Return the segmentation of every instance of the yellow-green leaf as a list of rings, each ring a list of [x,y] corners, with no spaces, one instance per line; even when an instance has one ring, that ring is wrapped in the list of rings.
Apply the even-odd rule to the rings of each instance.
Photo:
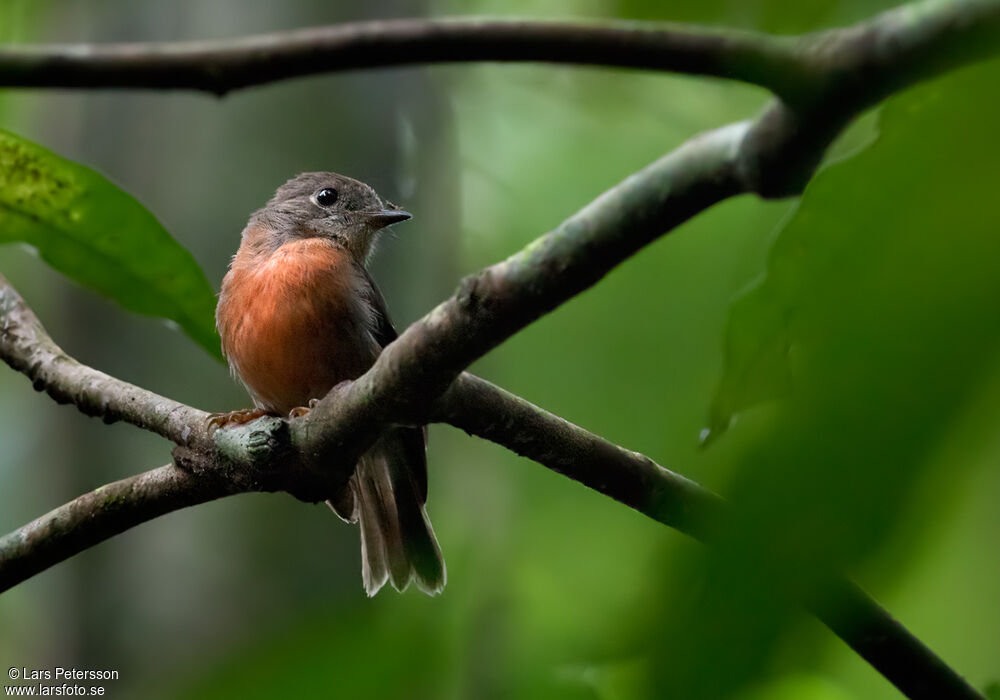
[[[137,200],[117,187],[95,171],[61,157],[44,148],[8,132],[0,131],[0,243],[23,242],[33,246],[48,264],[74,280],[110,298],[128,310],[173,321],[213,356],[220,357],[219,344],[213,323],[214,292],[196,261]]]

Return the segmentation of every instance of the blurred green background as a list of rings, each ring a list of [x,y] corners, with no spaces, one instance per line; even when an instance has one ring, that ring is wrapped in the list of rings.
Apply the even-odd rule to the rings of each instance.
[[[985,65],[909,91],[862,120],[798,202],[762,202],[746,196],[718,206],[637,255],[602,282],[491,353],[473,371],[601,435],[693,478],[733,500],[736,527],[714,552],[570,481],[448,427],[430,428],[430,512],[449,565],[449,584],[440,598],[387,591],[368,601],[361,586],[358,533],[321,508],[276,495],[244,495],[159,518],[65,562],[0,596],[0,660],[10,666],[115,668],[122,679],[106,683],[109,697],[250,698],[284,696],[403,698],[708,698],[836,700],[899,697],[890,685],[815,620],[788,604],[754,551],[812,556],[846,571],[979,689],[1000,678],[1000,480],[997,420],[1000,415],[1000,213],[996,208],[1000,66]],[[181,93],[4,90],[0,95],[0,126],[98,170],[139,199],[196,258],[216,289],[247,217],[288,177],[305,170],[335,170],[365,180],[416,215],[383,244],[373,269],[402,328],[451,292],[460,277],[519,249],[616,182],[701,130],[754,115],[768,98],[761,90],[719,81],[621,71],[530,65],[475,65],[371,71],[296,80],[216,98]],[[213,38],[371,17],[490,13],[540,16],[685,20],[780,32],[802,32],[859,20],[889,5],[875,0],[707,0],[555,0],[332,3],[311,1],[7,2],[0,5],[0,40],[53,42]],[[164,322],[130,314],[66,280],[22,246],[0,246],[0,266],[65,350],[89,365],[209,411],[248,405],[222,365]],[[22,375],[0,370],[0,530],[9,531],[96,485],[168,462],[169,444],[125,425],[105,426],[34,392]]]

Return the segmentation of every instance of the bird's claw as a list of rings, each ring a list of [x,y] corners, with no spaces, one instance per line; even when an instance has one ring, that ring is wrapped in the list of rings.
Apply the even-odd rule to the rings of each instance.
[[[288,414],[289,418],[299,418],[307,414],[319,403],[319,399],[309,399],[308,406],[302,406],[294,408]]]
[[[208,421],[209,426],[216,428],[223,428],[232,425],[242,425],[251,422],[268,414],[265,410],[258,408],[252,409],[245,409],[224,413],[212,413]]]

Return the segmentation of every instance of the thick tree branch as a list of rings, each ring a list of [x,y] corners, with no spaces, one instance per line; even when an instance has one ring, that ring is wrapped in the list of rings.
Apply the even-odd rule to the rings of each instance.
[[[130,44],[13,46],[0,51],[0,85],[30,87],[104,87],[202,90],[218,94],[293,77],[354,69],[419,64],[479,61],[527,61],[652,69],[728,78],[759,84],[781,93],[799,83],[793,40],[748,32],[681,25],[629,22],[595,23],[544,21],[521,19],[454,18],[437,20],[407,19],[361,22],[215,41]]]
[[[733,79],[765,87],[787,101],[798,102],[825,90],[831,82],[858,83],[861,90],[872,84],[872,74],[893,75],[898,85],[995,53],[1000,27],[1000,4],[995,0],[928,0],[889,11],[853,27],[794,37],[671,23],[615,22],[566,22],[491,18],[407,19],[360,22],[223,40],[149,43],[10,46],[0,50],[0,85],[25,87],[190,89],[221,93],[299,76],[364,68],[479,61],[540,62],[647,69]]]
[[[747,125],[740,123],[700,135],[600,196],[557,228],[513,256],[463,280],[455,294],[405,330],[396,341],[385,348],[373,367],[357,380],[337,387],[304,418],[291,422],[292,441],[299,452],[319,465],[340,462],[348,471],[377,436],[380,424],[425,422],[428,408],[467,366],[525,326],[592,285],[643,246],[714,203],[740,192],[736,161]]]

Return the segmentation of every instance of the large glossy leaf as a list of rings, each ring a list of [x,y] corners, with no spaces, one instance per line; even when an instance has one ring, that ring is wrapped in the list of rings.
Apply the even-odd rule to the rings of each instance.
[[[716,436],[740,411],[822,380],[825,369],[817,360],[839,352],[838,367],[857,355],[864,363],[857,376],[884,359],[902,371],[911,364],[942,360],[961,361],[957,336],[948,336],[947,329],[971,335],[990,325],[982,313],[989,309],[1000,238],[1000,219],[994,206],[1000,147],[993,130],[1000,121],[1000,101],[993,90],[1000,68],[994,63],[925,85],[889,101],[882,114],[880,139],[866,151],[821,173],[808,188],[798,208],[772,246],[765,276],[733,303],[726,331],[724,374],[713,400],[708,428]],[[963,114],[963,127],[954,129],[954,114]],[[940,366],[940,371],[958,374],[959,367]],[[831,381],[852,381],[852,377],[826,377]],[[881,356],[891,350],[900,353],[894,358]]]
[[[1000,143],[995,134],[1000,118],[1000,65],[995,63],[961,71],[902,93],[884,105],[877,139],[869,148],[818,173],[775,240],[761,281],[733,304],[728,325],[724,377],[715,398],[715,426],[726,426],[733,411],[746,414],[716,453],[744,445],[735,475],[725,488],[732,520],[697,570],[706,572],[698,604],[677,603],[667,612],[679,621],[663,636],[660,697],[730,697],[742,678],[759,682],[768,662],[761,649],[782,649],[780,591],[814,590],[813,567],[846,571],[878,591],[888,591],[907,570],[907,550],[899,544],[924,528],[941,528],[948,489],[974,473],[984,451],[995,450],[990,421],[967,425],[1000,360],[1000,208],[996,204]],[[973,650],[991,643],[995,629],[978,608],[954,596],[922,599],[912,629],[974,680],[995,668],[988,655],[978,662]],[[962,649],[925,623],[937,615],[961,619]],[[990,565],[981,565],[970,577],[989,581]],[[768,410],[748,411],[750,405],[773,398]],[[879,689],[857,697],[883,697]]]
[[[194,259],[136,199],[121,190],[95,171],[61,157],[44,148],[12,134],[0,130],[0,242],[24,242],[36,248],[42,258],[60,272],[135,312],[171,320],[216,358],[220,353],[213,320],[214,292]]]

